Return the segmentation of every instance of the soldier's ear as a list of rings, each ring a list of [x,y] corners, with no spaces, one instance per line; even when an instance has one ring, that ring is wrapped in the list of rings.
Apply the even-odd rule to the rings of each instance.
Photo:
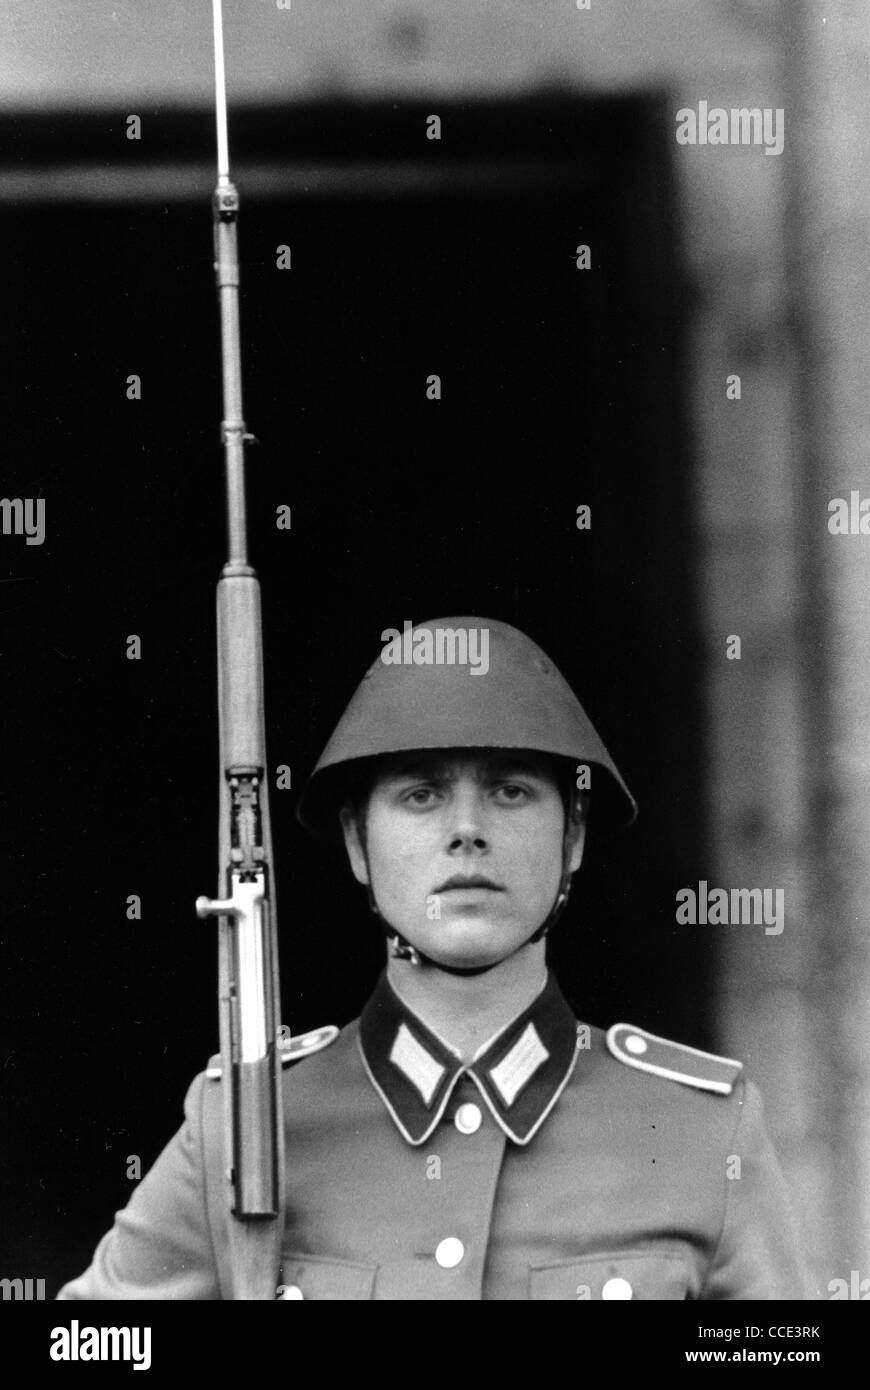
[[[370,882],[366,858],[363,847],[356,814],[348,805],[340,810],[340,819],[346,848],[352,872],[359,883],[367,886]]]
[[[588,793],[580,792],[569,825],[567,834],[569,850],[568,869],[572,875],[580,866],[584,853],[588,820]]]

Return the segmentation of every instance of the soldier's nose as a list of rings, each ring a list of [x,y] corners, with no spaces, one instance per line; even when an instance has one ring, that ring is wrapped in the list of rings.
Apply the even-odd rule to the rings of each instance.
[[[457,779],[450,803],[450,817],[448,822],[450,850],[455,851],[471,848],[481,851],[489,845],[485,817],[485,799],[474,777],[464,776]]]
[[[476,829],[456,829],[450,840],[449,847],[451,851],[455,851],[472,848],[481,852],[488,848],[488,842],[484,834]]]

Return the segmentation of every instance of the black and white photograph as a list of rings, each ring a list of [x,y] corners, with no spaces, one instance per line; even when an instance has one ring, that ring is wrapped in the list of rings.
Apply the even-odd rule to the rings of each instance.
[[[160,1374],[161,1301],[662,1301],[704,1304],[672,1325],[669,1361],[825,1362],[820,1304],[870,1298],[870,11],[858,0],[526,0],[7,0],[0,15],[0,191],[4,261],[0,344],[6,437],[0,469],[0,653],[3,677],[0,938],[0,1298],[50,1306],[25,1353],[35,1364],[116,1360]],[[585,1313],[581,1334],[613,1338],[613,1315]]]

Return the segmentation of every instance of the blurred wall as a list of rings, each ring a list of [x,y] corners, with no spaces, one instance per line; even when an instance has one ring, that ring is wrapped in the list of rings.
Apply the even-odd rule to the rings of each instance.
[[[870,163],[866,146],[870,22],[863,0],[816,1],[593,0],[587,12],[568,0],[442,0],[435,6],[392,0],[293,0],[289,10],[267,0],[225,0],[230,98],[234,102],[373,94],[514,94],[545,86],[583,93],[652,89],[668,92],[672,111],[699,103],[785,109],[785,153],[768,158],[760,148],[672,146],[683,208],[682,247],[692,347],[690,392],[696,448],[694,485],[705,637],[697,665],[709,712],[710,886],[783,888],[786,928],[777,936],[750,925],[686,928],[710,933],[721,974],[719,1033],[721,1050],[741,1058],[764,1089],[771,1124],[801,1211],[821,1297],[831,1279],[870,1274],[870,1064],[864,1040],[870,979],[865,902],[870,891],[870,766],[867,538],[829,534],[827,501],[866,484],[868,352],[864,329],[870,308]],[[166,0],[92,0],[63,8],[48,0],[8,0],[0,20],[0,100],[7,108],[97,106],[142,113],[150,102],[206,104],[211,98],[210,6]],[[741,375],[741,400],[726,400],[726,375]],[[726,639],[741,637],[741,660],[726,658]]]
[[[636,0],[592,0],[589,11],[577,11],[574,0],[439,0],[434,5],[412,0],[291,0],[290,9],[278,9],[278,0],[224,0],[228,77],[233,100],[272,100],[320,94],[466,90],[475,93],[515,90],[558,79],[587,90],[609,90],[721,76],[770,80],[770,61],[763,28],[772,5],[742,0],[667,0],[639,5]],[[0,22],[0,101],[18,107],[51,99],[60,106],[139,100],[200,102],[211,97],[211,7],[207,0],[80,0],[64,7],[53,0],[6,0]]]

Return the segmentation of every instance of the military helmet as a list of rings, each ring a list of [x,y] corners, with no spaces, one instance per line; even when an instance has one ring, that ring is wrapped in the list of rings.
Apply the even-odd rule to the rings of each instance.
[[[420,750],[468,748],[521,749],[545,753],[590,766],[591,823],[597,833],[620,830],[635,820],[637,805],[603,743],[570,686],[546,654],[521,631],[503,622],[477,617],[458,617],[433,620],[383,632],[384,647],[364,676],[306,784],[296,812],[301,823],[316,834],[334,839],[339,833],[338,813],[343,803],[350,773],[379,755]]]

